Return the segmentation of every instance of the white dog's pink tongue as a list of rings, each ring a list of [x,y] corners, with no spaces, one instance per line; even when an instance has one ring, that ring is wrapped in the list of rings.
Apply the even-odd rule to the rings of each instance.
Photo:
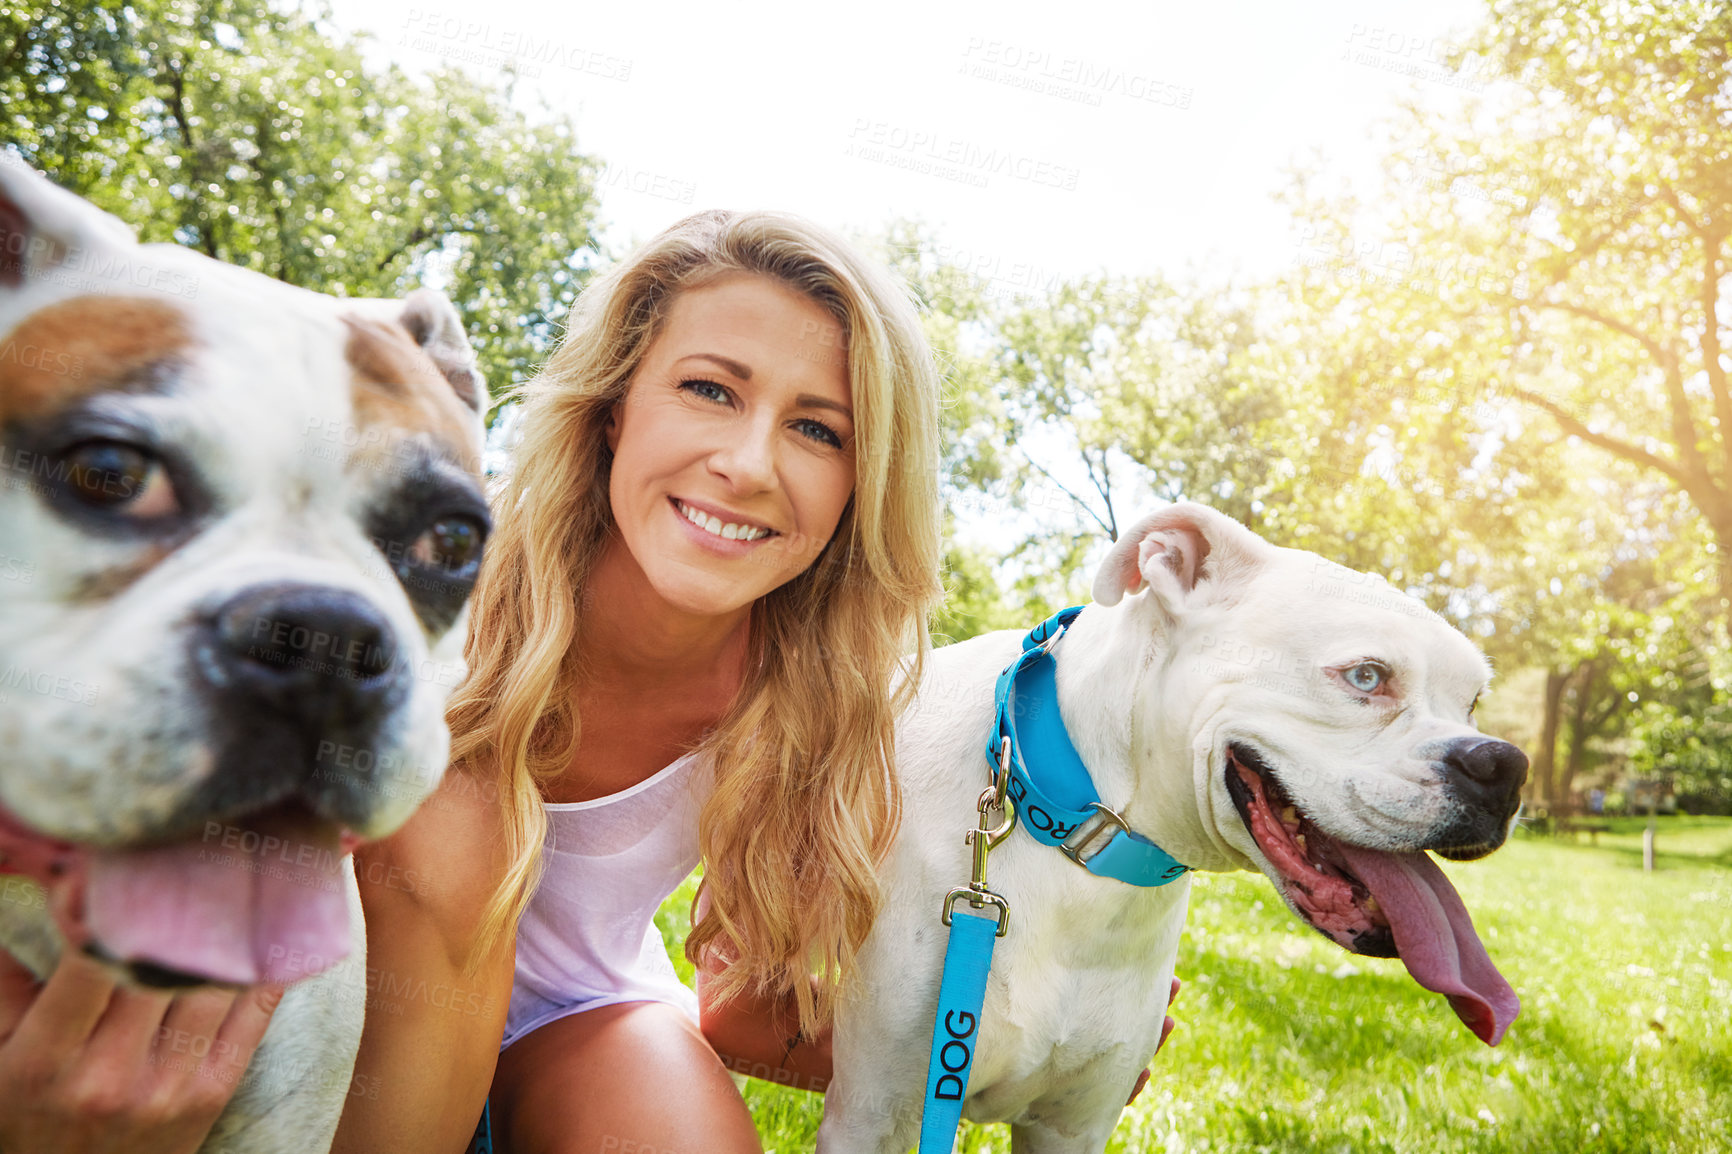
[[[224,983],[291,982],[332,967],[350,952],[349,916],[340,866],[342,850],[335,830],[322,830],[306,820],[259,819],[244,826],[209,823],[201,840],[145,850],[95,852],[90,863],[85,899],[85,920],[91,937],[111,958],[128,963],[142,962]]]
[[[1365,849],[1338,842],[1353,871],[1368,888],[1388,918],[1400,957],[1413,978],[1423,987],[1445,995],[1458,1016],[1487,1045],[1497,1045],[1520,1010],[1519,999],[1491,961],[1458,894],[1437,865],[1424,852],[1392,853]]]

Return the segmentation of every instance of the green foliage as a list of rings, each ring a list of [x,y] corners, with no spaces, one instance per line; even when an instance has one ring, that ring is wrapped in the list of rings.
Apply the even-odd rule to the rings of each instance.
[[[532,121],[514,104],[511,75],[497,88],[449,68],[420,84],[395,67],[368,68],[360,40],[341,37],[317,17],[275,10],[258,0],[155,0],[125,5],[75,6],[56,0],[29,0],[0,12],[0,91],[10,141],[33,165],[133,225],[145,241],[174,241],[291,283],[345,296],[396,296],[423,282],[445,290],[459,306],[493,389],[526,376],[547,350],[594,253],[595,163],[577,151],[568,119],[545,114]]]
[[[998,629],[1026,627],[1035,619],[1025,622],[1020,615],[1004,606],[998,582],[993,571],[994,557],[977,547],[954,544],[946,550],[944,561],[946,597],[930,626],[934,644],[939,645],[965,640],[978,634]]]
[[[1671,779],[1681,809],[1690,813],[1732,814],[1732,693],[1732,656],[1723,647],[1711,653],[1694,652],[1661,675],[1674,681],[1644,699],[1631,727],[1631,769],[1638,777]]]
[[[915,292],[945,375],[946,492],[963,533],[991,518],[992,544],[957,546],[949,560],[958,602],[940,618],[940,632],[957,639],[998,624],[1025,625],[1064,605],[1088,599],[1083,563],[1149,496],[1204,499],[1266,531],[1277,521],[1271,506],[1295,504],[1291,419],[1278,360],[1258,339],[1253,295],[1200,289],[1181,290],[1153,278],[1085,277],[1045,291],[1006,296],[971,270],[947,261],[924,228],[899,221],[877,244]],[[996,613],[985,602],[1000,599]]]

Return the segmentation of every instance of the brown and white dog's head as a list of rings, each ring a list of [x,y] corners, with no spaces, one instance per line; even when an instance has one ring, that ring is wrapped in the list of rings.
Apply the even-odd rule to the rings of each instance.
[[[1528,761],[1516,746],[1481,734],[1470,716],[1491,668],[1470,640],[1423,604],[1375,576],[1351,571],[1305,551],[1274,547],[1226,516],[1204,506],[1176,503],[1141,519],[1119,539],[1095,578],[1095,599],[1104,606],[1120,603],[1153,648],[1138,695],[1147,764],[1186,758],[1192,766],[1191,780],[1173,784],[1156,809],[1196,814],[1198,834],[1184,845],[1185,861],[1205,869],[1255,868],[1264,873],[1297,916],[1353,953],[1400,958],[1420,985],[1441,993],[1480,1039],[1495,1045],[1517,1012],[1517,997],[1492,964],[1455,890],[1426,852],[1464,861],[1501,846],[1516,818]]]
[[[484,391],[454,308],[439,294],[419,290],[402,301],[342,302],[171,246],[139,246],[119,222],[13,162],[0,163],[0,769],[0,859],[43,884],[63,936],[149,982],[288,980],[333,965],[347,951],[348,920],[338,860],[347,844],[391,833],[436,786],[448,753],[445,702],[461,678],[465,609],[490,523],[480,479]]]

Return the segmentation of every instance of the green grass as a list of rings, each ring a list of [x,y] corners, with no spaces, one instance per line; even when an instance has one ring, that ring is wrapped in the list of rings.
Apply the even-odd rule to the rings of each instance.
[[[1573,1152],[1700,1154],[1732,1150],[1732,818],[1661,818],[1655,873],[1641,872],[1642,819],[1615,819],[1598,840],[1517,836],[1498,854],[1474,864],[1441,863],[1461,893],[1495,961],[1523,999],[1523,1011],[1500,1048],[1485,1048],[1457,1021],[1442,998],[1417,987],[1396,960],[1354,958],[1296,922],[1259,875],[1199,875],[1177,970],[1188,983],[1175,1008],[1179,1027],[1158,1060],[1150,1084],[1121,1120],[1109,1151],[1407,1154]],[[812,1149],[822,1104],[818,1096],[748,1080],[746,1094],[767,1150],[781,1154]],[[1008,1127],[965,1127],[958,1149],[976,1153],[1009,1151]],[[678,942],[690,888],[664,906],[662,929]]]

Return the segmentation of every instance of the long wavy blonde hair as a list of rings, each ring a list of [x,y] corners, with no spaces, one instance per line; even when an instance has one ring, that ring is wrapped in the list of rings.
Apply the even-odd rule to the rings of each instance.
[[[829,1021],[839,970],[863,941],[882,901],[873,868],[893,839],[901,808],[894,766],[893,720],[918,682],[927,642],[926,616],[941,594],[936,372],[915,311],[897,284],[840,238],[792,215],[711,211],[687,217],[587,286],[574,306],[563,342],[540,374],[519,389],[521,437],[513,467],[495,494],[496,526],[474,598],[466,649],[472,672],[449,706],[455,771],[497,777],[511,864],[485,914],[480,952],[512,932],[537,883],[547,822],[538,785],[570,766],[580,741],[573,694],[582,646],[580,605],[588,576],[612,530],[605,424],[663,324],[675,294],[739,272],[766,276],[815,301],[837,320],[844,336],[827,354],[846,356],[854,412],[856,472],[853,495],[834,535],[809,567],[753,605],[745,679],[729,709],[701,745],[715,767],[715,789],[699,819],[706,911],[687,939],[687,956],[713,976],[715,995],[795,993],[803,1032]]]

